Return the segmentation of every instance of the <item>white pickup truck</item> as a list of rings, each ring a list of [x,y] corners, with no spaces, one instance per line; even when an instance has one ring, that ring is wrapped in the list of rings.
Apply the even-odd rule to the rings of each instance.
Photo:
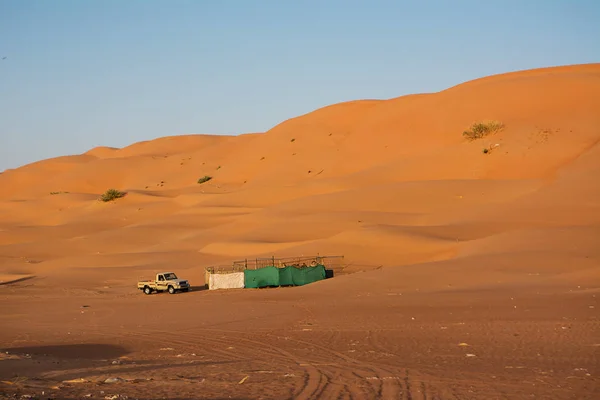
[[[137,289],[141,290],[148,295],[154,292],[161,292],[168,291],[171,295],[179,291],[186,292],[190,291],[190,285],[188,281],[177,277],[175,273],[171,272],[161,272],[156,274],[155,280],[146,280],[138,281],[137,285]]]

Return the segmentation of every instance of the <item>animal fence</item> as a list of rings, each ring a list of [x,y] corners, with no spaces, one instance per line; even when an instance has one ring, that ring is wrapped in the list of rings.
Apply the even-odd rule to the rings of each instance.
[[[274,266],[280,268],[284,268],[287,266],[297,266],[295,267],[322,265],[326,267],[326,269],[341,272],[345,266],[343,255],[331,256],[325,256],[318,255],[314,256],[306,256],[279,258],[275,257],[247,259],[235,261],[231,264],[210,266],[205,268],[205,282],[208,282],[210,274],[228,274],[234,272],[242,272],[249,269],[254,270],[270,266]]]
[[[275,257],[247,259],[235,261],[231,264],[210,266],[205,268],[205,285],[208,286],[211,275],[222,274],[229,274],[237,272],[243,272],[247,270],[256,270],[267,267],[274,267],[282,269],[291,266],[300,268],[320,265],[324,266],[328,277],[333,276],[333,273],[342,273],[345,266],[343,255],[331,256],[325,256],[317,255],[315,256],[303,256],[279,258]]]
[[[244,260],[234,261],[232,267],[234,270],[257,269],[269,266],[274,266],[279,268],[283,268],[287,266],[294,266],[298,267],[322,265],[329,269],[338,270],[344,267],[344,256],[322,256],[318,255],[316,256],[304,256],[280,258],[275,257],[247,259]]]

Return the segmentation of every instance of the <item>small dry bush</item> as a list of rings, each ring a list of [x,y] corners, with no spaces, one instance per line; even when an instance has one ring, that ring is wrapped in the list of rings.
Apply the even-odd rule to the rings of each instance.
[[[109,189],[101,195],[99,199],[100,201],[107,202],[112,201],[125,196],[126,193],[119,191],[115,189]]]
[[[467,139],[472,140],[480,139],[484,137],[497,132],[503,129],[504,125],[500,122],[496,121],[486,121],[484,122],[479,122],[472,124],[469,130],[464,131],[463,134]]]
[[[200,184],[204,183],[212,179],[212,177],[207,175],[203,177],[199,179],[198,179],[197,183]]]

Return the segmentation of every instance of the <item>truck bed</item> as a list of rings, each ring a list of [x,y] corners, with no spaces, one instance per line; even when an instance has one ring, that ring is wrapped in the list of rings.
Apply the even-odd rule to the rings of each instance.
[[[142,288],[145,286],[155,287],[156,286],[156,282],[153,280],[145,280],[141,281],[138,281],[137,286],[138,288]]]

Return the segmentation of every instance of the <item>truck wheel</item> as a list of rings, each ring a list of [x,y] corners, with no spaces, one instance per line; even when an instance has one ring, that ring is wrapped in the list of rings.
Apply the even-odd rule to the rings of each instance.
[[[168,288],[168,292],[171,294],[174,294],[175,292],[175,290],[173,286],[169,286]]]
[[[147,286],[143,288],[145,289],[143,290],[146,295],[150,295],[152,292],[151,288]]]

